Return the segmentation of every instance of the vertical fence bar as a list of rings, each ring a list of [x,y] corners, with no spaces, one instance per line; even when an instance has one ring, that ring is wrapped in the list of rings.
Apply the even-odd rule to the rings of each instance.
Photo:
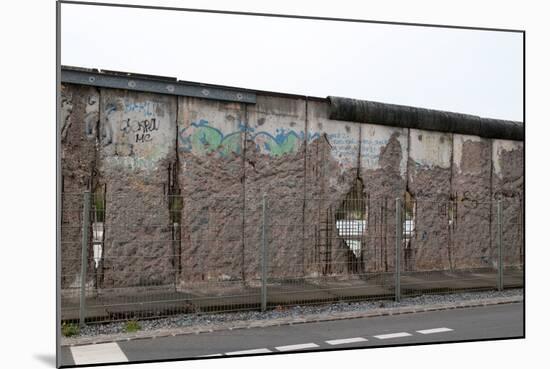
[[[400,264],[401,254],[402,236],[402,232],[401,199],[396,197],[396,210],[395,221],[396,223],[395,228],[396,232],[395,255],[395,301],[399,302],[401,297],[400,276]]]
[[[267,249],[266,231],[267,223],[266,214],[267,208],[267,204],[266,195],[264,192],[262,199],[262,229],[261,252],[261,311],[265,313],[267,306]]]
[[[86,278],[87,274],[88,251],[90,218],[90,202],[91,196],[90,191],[86,191],[84,195],[82,232],[81,247],[81,266],[80,301],[80,305],[79,318],[81,327],[85,325],[86,310],[85,301]]]
[[[503,251],[502,226],[502,201],[498,199],[497,206],[497,244],[498,264],[497,287],[499,291],[503,291]]]

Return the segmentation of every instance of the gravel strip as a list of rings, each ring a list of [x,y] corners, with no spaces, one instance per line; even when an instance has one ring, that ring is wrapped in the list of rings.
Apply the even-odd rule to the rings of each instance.
[[[364,315],[375,314],[389,314],[413,312],[411,307],[417,310],[424,307],[431,308],[459,307],[467,305],[483,304],[484,300],[496,303],[501,300],[506,302],[512,298],[523,299],[523,289],[511,289],[500,292],[496,291],[470,292],[453,294],[431,295],[403,298],[399,303],[389,300],[357,302],[344,302],[324,305],[281,307],[263,313],[256,311],[208,314],[187,314],[175,315],[168,318],[145,320],[140,321],[141,330],[134,334],[127,334],[124,330],[125,322],[88,325],[81,330],[78,336],[67,338],[63,337],[62,345],[78,344],[86,342],[94,342],[94,337],[113,335],[119,338],[123,337],[127,339],[142,337],[148,333],[159,332],[159,336],[165,335],[169,332],[179,328],[186,333],[192,332],[197,333],[223,329],[249,328],[253,326],[263,326],[284,324],[301,323],[311,321],[331,320],[331,316],[335,318],[351,318]]]

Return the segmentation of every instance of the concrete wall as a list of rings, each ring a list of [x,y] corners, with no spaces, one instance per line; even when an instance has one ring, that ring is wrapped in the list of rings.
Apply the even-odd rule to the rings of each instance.
[[[452,220],[450,227],[452,240],[451,245],[452,266],[456,268],[479,267],[491,267],[490,262],[492,241],[491,236],[491,177],[491,167],[492,163],[491,152],[491,140],[474,136],[453,134],[453,164],[451,187],[452,198],[457,209],[457,215]]]
[[[423,270],[430,269],[451,268],[452,258],[452,253],[448,229],[447,209],[440,202],[448,201],[451,191],[451,164],[453,148],[451,134],[409,129],[408,190],[417,202],[415,220],[416,231],[419,235],[412,246],[411,259],[412,269],[419,269]]]
[[[63,188],[62,209],[61,249],[63,262],[61,266],[61,288],[80,287],[81,248],[83,205],[83,192],[92,187],[97,158],[97,135],[99,116],[99,91],[92,87],[73,85],[62,85],[61,94],[62,98],[61,117],[61,148]],[[93,256],[90,252],[88,259],[88,268],[87,285],[93,285],[95,281],[92,265]]]
[[[243,251],[244,243],[242,230],[244,198],[243,173],[245,121],[246,108],[244,104],[204,100],[188,97],[179,97],[178,114],[178,184],[183,201],[181,221],[181,276],[180,283],[184,286],[186,281],[203,281],[234,280],[241,279],[243,274]]]
[[[259,272],[262,208],[261,210],[262,194],[266,194],[269,207],[269,219],[268,238],[270,242],[269,258],[273,276],[292,275],[301,275],[304,249],[300,246],[303,236],[303,214],[306,118],[306,105],[304,100],[279,97],[258,96],[256,105],[247,106],[247,123],[244,175],[245,201],[245,222],[244,233],[245,241],[244,254],[246,278],[258,278]],[[290,238],[298,242],[287,242]]]
[[[172,283],[175,278],[173,268],[172,234],[167,196],[168,168],[176,162],[176,116],[177,102],[175,97],[123,90],[101,89],[100,94],[100,141],[97,167],[100,184],[106,184],[106,199],[103,280],[103,287],[121,287],[141,285],[160,285]]]
[[[493,140],[492,145],[492,161],[493,165],[492,180],[492,192],[493,200],[502,200],[503,214],[503,231],[504,265],[517,266],[522,263],[523,250],[522,246],[523,232],[523,200],[524,186],[523,169],[524,165],[523,160],[523,142],[503,140]],[[497,223],[492,221],[493,239],[497,240]],[[494,258],[496,258],[496,248],[492,247]]]
[[[361,143],[360,172],[365,184],[365,191],[369,194],[368,207],[367,270],[372,271],[390,271],[394,269],[395,241],[395,201],[396,197],[402,197],[407,185],[407,167],[408,133],[406,129],[381,126],[370,124],[362,124],[361,129]]]
[[[504,206],[505,218],[515,226],[505,231],[507,262],[513,265],[520,257],[523,180],[523,142],[488,139],[464,135],[378,125],[374,122],[356,123],[329,119],[329,101],[299,97],[258,94],[255,105],[103,88],[99,89],[68,84],[63,86],[63,175],[66,192],[81,192],[88,188],[106,188],[105,249],[100,281],[102,287],[176,284],[183,289],[189,281],[252,283],[259,277],[262,208],[262,194],[267,194],[271,277],[297,277],[324,274],[351,275],[350,263],[361,259],[361,272],[391,271],[394,265],[395,199],[408,191],[417,202],[415,217],[417,235],[405,252],[405,269],[410,270],[456,269],[492,266],[495,254],[495,210],[489,202],[499,198],[510,200]],[[360,258],[339,238],[334,219],[351,189],[363,197],[367,215],[367,231]],[[78,282],[78,268],[68,262],[79,254],[79,226],[63,232],[63,263],[64,287]],[[64,224],[80,224],[79,216],[64,217]],[[63,199],[64,211],[77,205]]]
[[[338,232],[333,218],[338,211],[345,196],[352,188],[357,181],[360,146],[360,133],[361,125],[357,123],[333,121],[328,119],[328,102],[308,101],[306,165],[306,184],[304,221],[305,225],[304,232],[306,240],[303,246],[307,249],[304,260],[305,265],[304,274],[311,275],[341,273],[346,273],[353,254],[342,240],[338,238]]]

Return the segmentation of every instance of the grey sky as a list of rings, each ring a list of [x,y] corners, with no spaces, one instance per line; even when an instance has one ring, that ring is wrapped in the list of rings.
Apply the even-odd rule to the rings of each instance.
[[[170,76],[185,80],[323,97],[333,95],[461,112],[503,119],[522,120],[523,36],[517,33],[464,30],[286,19],[82,6],[62,4],[62,64]]]

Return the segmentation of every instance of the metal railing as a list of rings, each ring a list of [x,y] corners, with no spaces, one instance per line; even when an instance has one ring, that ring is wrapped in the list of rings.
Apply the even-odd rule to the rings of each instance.
[[[394,299],[423,294],[498,289],[523,286],[523,202],[512,199],[472,203],[468,201],[379,197],[355,193],[344,198],[310,198],[290,199],[270,198],[269,194],[250,196],[210,196],[206,199],[190,195],[115,194],[86,192],[62,195],[62,320],[84,323],[163,317],[178,314],[196,314],[257,309],[264,310],[286,306],[375,299]]]

